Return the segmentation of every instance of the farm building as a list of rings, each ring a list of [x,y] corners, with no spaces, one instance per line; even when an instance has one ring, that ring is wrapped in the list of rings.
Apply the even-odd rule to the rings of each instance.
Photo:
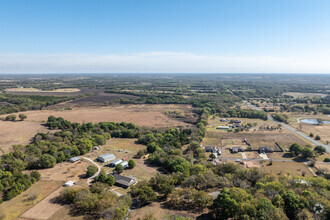
[[[215,129],[229,129],[229,126],[219,126]]]
[[[273,153],[274,151],[274,149],[270,147],[259,147],[259,153]]]
[[[217,148],[214,146],[207,146],[206,148],[205,146],[205,151],[208,152],[216,153],[217,152]]]
[[[123,168],[127,168],[128,166],[128,162],[126,161],[122,161],[124,162],[120,163],[123,167]]]
[[[232,153],[244,152],[246,150],[242,147],[232,147],[231,152]]]
[[[69,159],[69,162],[73,163],[78,161],[82,158],[78,157],[73,157]]]
[[[130,186],[135,184],[137,183],[137,179],[129,177],[127,177],[117,174],[112,175],[114,176],[115,180],[115,184],[121,186],[125,188],[129,188]]]
[[[66,181],[68,182],[64,183],[64,186],[67,187],[72,187],[74,185],[74,181]]]
[[[107,153],[99,156],[98,156],[97,160],[100,162],[104,163],[107,162],[114,160],[116,158],[114,154]]]
[[[110,165],[108,166],[115,167],[123,162],[124,161],[120,159],[116,159],[112,161],[108,164]]]

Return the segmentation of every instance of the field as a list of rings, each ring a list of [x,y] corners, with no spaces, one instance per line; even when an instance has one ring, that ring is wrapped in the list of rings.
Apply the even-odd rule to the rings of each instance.
[[[327,94],[321,93],[308,93],[292,92],[285,92],[287,93],[283,93],[283,95],[291,96],[295,98],[310,97],[319,97],[323,98],[327,96]]]
[[[304,163],[290,162],[283,162],[273,161],[271,166],[270,164],[269,166],[269,162],[264,162],[263,161],[261,170],[262,170],[274,175],[286,174],[290,173],[289,174],[293,176],[300,175],[298,176],[304,175],[308,177],[312,177],[313,175]]]
[[[14,122],[6,121],[0,121],[0,155],[12,151],[12,145],[20,144],[24,145],[29,143],[31,139],[36,133],[41,132],[47,132],[46,128],[39,123],[41,122],[26,120],[28,121],[18,121]]]
[[[11,219],[17,219],[19,216],[21,214],[36,204],[58,188],[63,184],[63,182],[55,181],[42,181],[42,180],[34,184],[26,191],[9,201],[3,202],[0,206],[0,219],[8,220]]]
[[[188,105],[150,105],[144,104],[146,105],[120,105],[104,107],[94,107],[74,108],[71,110],[48,110],[28,111],[23,113],[27,115],[26,121],[38,122],[41,123],[46,122],[48,117],[52,115],[57,117],[61,117],[72,122],[84,123],[90,122],[94,123],[103,122],[130,122],[140,126],[153,127],[164,127],[187,126],[188,124],[178,119],[172,118],[164,113],[167,111],[180,111],[185,113],[187,117],[195,117],[192,112],[193,108]]]
[[[37,92],[39,93],[43,92],[48,93],[72,93],[81,91],[80,89],[74,88],[54,89],[56,90],[42,90],[34,88],[9,88],[4,90],[7,92]]]

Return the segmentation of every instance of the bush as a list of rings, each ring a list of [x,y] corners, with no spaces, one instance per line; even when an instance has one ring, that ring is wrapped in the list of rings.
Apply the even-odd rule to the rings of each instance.
[[[321,137],[318,135],[316,135],[315,138],[315,140],[321,140]]]
[[[325,157],[324,162],[330,162],[330,158],[326,158]]]
[[[31,178],[32,177],[37,181],[39,181],[41,176],[39,172],[37,171],[32,171],[30,174]]]
[[[326,148],[320,145],[319,145],[315,147],[314,150],[316,153],[320,154],[324,154],[326,152]]]
[[[128,161],[128,167],[131,169],[135,167],[136,165],[135,161],[131,159],[131,160]]]
[[[28,117],[24,114],[19,114],[20,121],[21,119],[22,121]]]
[[[86,174],[87,177],[90,177],[93,176],[96,172],[97,174],[98,168],[92,165],[91,165],[89,166],[88,166]]]
[[[9,115],[7,116],[6,116],[5,120],[8,121],[15,121],[16,119],[16,115]]]

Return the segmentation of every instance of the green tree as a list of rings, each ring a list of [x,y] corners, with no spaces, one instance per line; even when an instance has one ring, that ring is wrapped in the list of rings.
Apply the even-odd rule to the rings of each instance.
[[[135,161],[131,159],[131,160],[128,161],[128,167],[131,169],[133,169],[136,165]]]
[[[301,207],[300,197],[297,195],[292,191],[287,191],[283,193],[282,197],[284,201],[284,210],[287,215],[290,219],[295,219],[295,217],[299,211],[299,210]]]
[[[39,172],[37,171],[32,171],[30,174],[31,178],[32,177],[37,181],[39,181],[41,176]]]
[[[210,157],[213,161],[216,157],[212,152],[209,157]]]
[[[153,189],[149,186],[148,186],[147,182],[143,181],[131,187],[130,193],[132,197],[138,199],[141,203],[141,205],[145,205],[148,204],[157,199],[157,196]]]
[[[24,114],[19,114],[20,121],[21,119],[22,121],[28,117]]]
[[[316,135],[315,138],[315,140],[321,140],[321,137],[318,135]]]
[[[92,165],[91,165],[89,166],[88,166],[86,174],[87,177],[90,177],[97,173],[98,169],[98,168]]]
[[[54,156],[47,154],[45,154],[40,157],[39,164],[40,168],[51,168],[55,166],[56,164],[56,158]]]
[[[307,147],[304,147],[301,151],[301,156],[304,160],[305,159],[309,158],[314,157],[314,153],[313,150]]]
[[[5,120],[8,121],[15,121],[16,119],[16,115],[9,115],[5,117]]]
[[[115,168],[116,173],[120,174],[121,173],[124,171],[124,167],[120,164],[118,164]]]
[[[289,149],[291,153],[295,156],[297,156],[301,153],[302,147],[297,143],[293,143],[290,147]]]
[[[326,148],[320,145],[319,145],[315,147],[314,150],[316,153],[320,154],[324,154],[326,152]]]

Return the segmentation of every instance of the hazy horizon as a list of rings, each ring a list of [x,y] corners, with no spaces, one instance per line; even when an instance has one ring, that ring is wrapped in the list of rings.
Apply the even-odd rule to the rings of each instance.
[[[330,72],[330,15],[330,2],[325,0],[315,2],[307,0],[287,0],[253,1],[238,0],[224,1],[208,0],[154,1],[150,0],[108,1],[72,0],[44,1],[40,0],[28,1],[13,0],[0,2],[0,73],[160,73],[312,73],[329,74]]]

